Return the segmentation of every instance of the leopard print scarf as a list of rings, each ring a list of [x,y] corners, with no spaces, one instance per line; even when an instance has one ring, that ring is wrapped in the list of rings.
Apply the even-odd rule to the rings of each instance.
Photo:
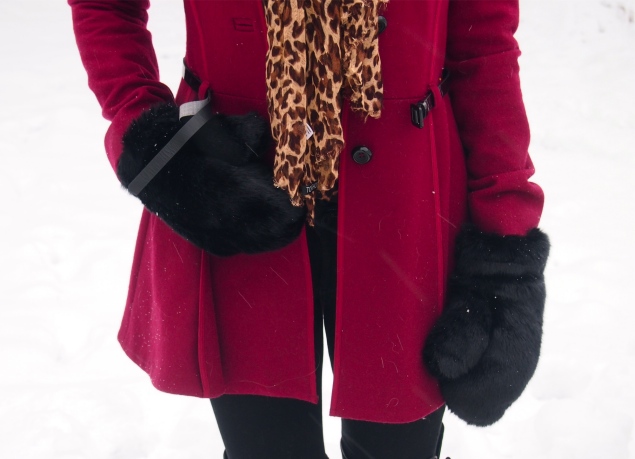
[[[377,40],[379,11],[389,0],[264,0],[268,32],[269,49],[267,55],[268,107],[273,137],[276,143],[276,154],[274,166],[274,184],[288,192],[292,203],[297,206],[306,205],[308,210],[308,221],[312,226],[316,199],[330,200],[335,196],[338,173],[339,155],[344,145],[341,121],[342,96],[348,97],[352,109],[361,113],[365,117],[379,118],[382,105],[383,91]]]

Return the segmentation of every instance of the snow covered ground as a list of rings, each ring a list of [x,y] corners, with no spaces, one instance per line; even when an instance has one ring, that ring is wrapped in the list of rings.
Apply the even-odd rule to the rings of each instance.
[[[0,3],[0,188],[0,236],[0,459],[109,459],[220,458],[223,448],[207,401],[167,395],[153,389],[146,376],[122,354],[115,338],[123,307],[140,205],[120,189],[103,153],[102,140],[106,125],[87,86],[72,34],[69,8],[64,1],[36,0]],[[526,393],[497,425],[485,429],[469,427],[452,415],[447,415],[444,453],[455,459],[510,458],[563,459],[634,458],[635,302],[630,290],[635,280],[635,179],[635,0],[521,0],[522,22],[518,37],[524,52],[521,63],[524,93],[533,131],[531,152],[538,170],[535,179],[545,189],[547,200],[542,226],[552,238],[553,250],[547,273],[549,291],[542,362]],[[174,89],[179,81],[183,45],[182,14],[178,0],[154,0],[150,20],[165,81]],[[327,454],[338,459],[338,419],[326,419]]]

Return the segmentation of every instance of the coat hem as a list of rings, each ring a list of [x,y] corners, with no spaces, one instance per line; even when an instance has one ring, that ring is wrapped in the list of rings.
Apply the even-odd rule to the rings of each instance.
[[[388,418],[384,418],[365,414],[364,412],[356,413],[344,413],[345,410],[331,408],[329,415],[333,417],[339,417],[343,419],[369,422],[387,424],[405,424],[417,421],[423,419],[440,408],[445,405],[445,401],[442,401],[437,404],[431,406],[420,414],[415,416],[396,416]]]
[[[128,358],[148,376],[153,387],[162,392],[177,395],[201,398],[217,398],[223,395],[248,395],[299,400],[314,404],[318,404],[319,398],[315,389],[296,393],[291,393],[283,394],[269,391],[269,388],[275,386],[265,386],[254,383],[255,389],[239,388],[226,388],[222,391],[216,393],[212,392],[205,394],[201,385],[198,390],[171,389],[161,385],[157,379],[153,377],[152,370],[148,368],[142,359],[139,359],[137,355],[127,350],[124,339],[120,336],[118,340],[124,352]],[[301,375],[299,378],[305,377]]]

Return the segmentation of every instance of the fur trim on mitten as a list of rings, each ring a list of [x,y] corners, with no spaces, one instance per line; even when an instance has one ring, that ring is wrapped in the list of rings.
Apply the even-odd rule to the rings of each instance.
[[[447,303],[439,319],[427,339],[424,355],[426,365],[431,373],[438,378],[441,390],[449,409],[469,424],[484,426],[492,424],[500,419],[508,407],[520,396],[533,374],[537,365],[541,345],[543,313],[546,294],[543,273],[549,252],[549,242],[547,236],[537,228],[530,231],[527,236],[505,236],[483,233],[470,226],[463,228],[457,239],[455,270],[449,282]]]
[[[305,221],[305,208],[293,207],[285,191],[273,187],[273,173],[256,158],[268,147],[267,126],[263,119],[252,113],[242,116],[225,116],[217,113],[201,128],[150,182],[138,196],[144,205],[184,238],[201,248],[216,255],[227,256],[239,253],[255,253],[281,249],[299,236]],[[165,103],[143,113],[130,127],[123,138],[124,148],[117,167],[117,174],[122,184],[126,187],[182,126],[178,114],[178,107]]]

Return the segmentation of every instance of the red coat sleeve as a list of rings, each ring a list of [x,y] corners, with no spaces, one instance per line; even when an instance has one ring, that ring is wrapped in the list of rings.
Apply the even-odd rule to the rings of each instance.
[[[81,58],[88,75],[89,86],[95,94],[102,109],[103,116],[112,123],[106,135],[105,144],[109,160],[115,170],[122,149],[121,139],[132,120],[139,116],[141,111],[159,103],[173,101],[173,96],[169,88],[160,82],[157,60],[152,44],[151,35],[147,29],[149,0],[67,0],[72,9],[72,16],[75,35]]]
[[[450,0],[446,65],[451,74],[450,95],[453,109],[466,155],[468,175],[468,198],[471,221],[482,230],[504,235],[523,235],[538,225],[544,200],[541,188],[528,180],[535,172],[528,151],[530,135],[520,87],[518,59],[520,52],[514,36],[519,20],[518,0]]]

